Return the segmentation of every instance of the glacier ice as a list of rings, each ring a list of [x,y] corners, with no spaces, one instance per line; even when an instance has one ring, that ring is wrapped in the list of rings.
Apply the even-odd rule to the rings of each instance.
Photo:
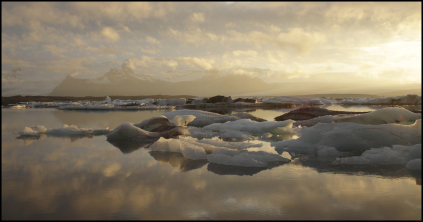
[[[169,139],[161,138],[150,146],[151,151],[172,152],[181,153],[185,158],[194,160],[201,159],[206,159],[211,163],[235,166],[250,167],[268,167],[268,163],[273,162],[281,162],[285,163],[291,160],[284,158],[279,155],[261,151],[254,151],[250,152],[246,151],[241,152],[236,150],[251,147],[256,147],[260,145],[256,144],[251,144],[240,142],[229,142],[207,139],[209,140],[197,140],[183,137],[178,139]]]
[[[232,121],[240,119],[240,117],[234,116],[227,116],[205,111],[197,110],[176,110],[163,114],[161,114],[169,119],[173,119],[175,116],[192,115],[196,117],[193,121],[188,124],[188,126],[192,126],[201,127],[214,123],[221,123],[229,121]]]
[[[316,153],[318,145],[333,147],[342,152],[347,151],[366,150],[372,148],[377,148],[385,146],[400,145],[412,145],[421,143],[421,119],[419,119],[413,124],[409,125],[393,124],[369,125],[354,123],[319,123],[314,126],[301,128],[299,132],[300,136],[298,139],[282,141],[273,143],[277,152],[287,151],[309,153]]]
[[[186,129],[182,127],[176,127],[169,130],[158,132],[152,132],[144,130],[138,127],[131,123],[127,122],[125,122],[120,125],[107,134],[107,139],[110,140],[145,140],[162,137],[173,137],[181,135],[183,135],[186,133]]]
[[[216,123],[208,125],[202,128],[205,129],[215,131],[229,130],[246,132],[252,134],[261,136],[265,133],[270,133],[275,135],[288,134],[292,134],[296,132],[291,128],[294,122],[293,120],[279,121],[280,122],[275,121],[259,122],[252,121],[249,119],[241,119],[235,121],[223,123]]]
[[[404,108],[398,107],[387,107],[389,108],[384,108],[368,113],[360,114],[353,116],[346,117],[340,118],[339,117],[334,120],[334,122],[351,122],[365,124],[370,124],[374,125],[378,124],[397,123],[406,124],[410,124],[414,123],[417,119],[421,119],[421,113],[414,113]]]
[[[40,134],[44,134],[62,136],[84,135],[104,135],[110,132],[111,131],[107,128],[103,129],[99,129],[85,128],[73,125],[69,125],[65,124],[62,128],[48,129],[43,126],[39,126],[27,127],[24,128],[23,132],[17,132],[22,136],[36,136]]]
[[[185,158],[190,159],[196,160],[199,159],[207,159],[207,155],[205,150],[202,147],[186,141],[177,139],[166,139],[162,137],[150,146],[151,151],[170,152],[174,152],[181,153]]]
[[[412,146],[394,145],[390,147],[372,148],[363,152],[361,156],[357,156],[338,158],[334,161],[334,164],[342,165],[351,164],[349,165],[358,164],[362,164],[385,165],[402,165],[406,166],[408,164],[408,168],[417,168],[415,163],[409,161],[417,159],[421,159],[421,148],[422,150],[421,144],[410,145]]]

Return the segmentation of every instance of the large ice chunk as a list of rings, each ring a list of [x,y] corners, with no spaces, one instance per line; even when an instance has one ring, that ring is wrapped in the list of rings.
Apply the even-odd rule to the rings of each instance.
[[[379,148],[384,146],[401,145],[412,145],[421,143],[421,119],[418,119],[414,124],[408,125],[394,124],[372,125],[368,125],[353,123],[320,123],[314,126],[302,128],[300,132],[301,136],[298,139],[282,141],[273,143],[277,152],[287,151],[309,153],[317,153],[317,147],[321,145],[331,147],[335,147],[337,150],[342,152],[347,151],[366,150],[372,148]]]
[[[111,139],[118,140],[116,139],[123,140],[129,140],[133,139],[150,138],[159,137],[160,134],[157,132],[150,132],[139,128],[128,122],[125,122],[120,125],[113,130],[107,135],[107,140]]]
[[[380,109],[372,112],[358,115],[335,119],[334,122],[351,122],[365,124],[370,124],[374,125],[378,124],[397,123],[406,124],[410,124],[414,123],[417,119],[421,119],[421,113],[413,113],[408,110],[401,107],[389,107],[387,108]]]
[[[201,139],[208,138],[212,138],[218,136],[219,134],[218,132],[214,132],[210,130],[206,130],[201,128],[194,127],[190,127],[189,129],[188,127],[188,133],[186,135],[194,138]]]
[[[43,126],[41,126],[25,127],[23,132],[17,132],[22,136],[35,136],[40,134],[44,134],[60,136],[65,136],[86,135],[104,135],[110,132],[111,131],[107,128],[103,129],[99,129],[85,128],[73,125],[71,125],[63,124],[65,125],[61,128],[52,129],[48,129]]]
[[[190,115],[192,115],[196,117],[193,121],[188,124],[188,126],[192,126],[201,127],[214,123],[221,123],[229,121],[232,121],[240,119],[240,117],[234,116],[226,116],[215,113],[205,111],[197,110],[176,110],[163,114],[161,114],[169,119],[173,119],[177,116]]]
[[[196,118],[194,115],[178,115],[174,117],[171,121],[172,122],[177,126],[186,126]]]
[[[416,159],[421,159],[421,144],[416,144],[411,146],[393,145],[392,147],[372,148],[363,152],[360,156],[347,157],[341,158],[337,158],[334,162],[334,164],[339,164],[343,165],[350,164],[362,164],[385,165],[405,165],[409,163],[409,168],[415,168],[413,162],[408,161]]]
[[[246,132],[257,135],[261,135],[265,133],[271,133],[275,135],[294,133],[292,130],[293,120],[288,120],[276,122],[277,121],[258,122],[252,121],[249,119],[243,119],[224,123],[214,123],[202,128],[205,129],[215,131],[229,130]]]
[[[185,158],[190,159],[196,160],[197,159],[206,159],[207,155],[205,151],[202,147],[186,141],[178,139],[170,139],[160,138],[160,139],[151,145],[150,148],[152,151],[169,152],[174,152],[181,153]]]
[[[227,165],[247,167],[268,167],[269,162],[281,162],[285,163],[291,160],[284,158],[279,155],[261,151],[255,152],[247,152],[249,151],[239,152],[238,150],[251,147],[261,146],[263,144],[251,144],[240,142],[229,142],[207,139],[201,140],[197,140],[190,138],[183,137],[178,139],[167,139],[161,138],[150,146],[151,151],[172,152],[181,153],[185,158],[194,160],[199,159],[207,159],[210,163],[214,163]]]

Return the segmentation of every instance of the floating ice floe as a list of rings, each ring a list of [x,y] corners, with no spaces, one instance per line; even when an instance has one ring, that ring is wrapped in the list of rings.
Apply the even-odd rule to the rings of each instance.
[[[376,125],[377,124],[397,123],[406,124],[410,124],[414,123],[417,119],[421,119],[421,113],[413,113],[408,110],[401,107],[389,107],[387,108],[380,109],[369,113],[361,114],[353,116],[340,118],[335,119],[334,122],[352,122],[356,123]]]
[[[15,109],[22,109],[26,108],[26,105],[22,104],[18,104],[18,105],[11,106],[10,108]]]
[[[385,146],[400,145],[412,145],[421,143],[421,119],[417,119],[415,123],[410,125],[394,124],[370,125],[351,123],[320,123],[314,126],[310,127],[301,128],[299,132],[300,137],[297,139],[276,142],[272,144],[277,152],[289,151],[301,153],[317,153],[319,146],[335,147],[339,152],[350,151],[363,151],[372,148],[377,148]]]
[[[147,105],[143,105],[125,106],[121,106],[110,104],[97,104],[83,105],[80,104],[76,105],[72,105],[62,106],[58,107],[58,109],[65,110],[152,110],[173,109],[176,107],[172,106],[165,106]]]
[[[268,167],[270,162],[280,162],[285,163],[291,161],[278,155],[261,151],[255,152],[250,152],[246,151],[242,152],[233,149],[245,148],[258,146],[258,144],[251,144],[239,142],[234,142],[232,143],[223,141],[211,140],[197,140],[190,138],[168,139],[161,138],[148,147],[153,151],[181,153],[185,158],[195,160],[202,159],[206,159],[211,163],[221,164],[225,165],[247,167]]]
[[[196,117],[193,121],[188,124],[188,126],[202,127],[213,123],[222,123],[224,122],[237,120],[242,118],[235,116],[230,116],[232,115],[227,116],[205,111],[197,110],[176,110],[163,114],[161,114],[169,119],[173,119],[175,116],[192,115]]]
[[[372,98],[371,97],[365,98],[346,98],[339,102],[340,104],[351,105],[421,105],[421,97],[417,95],[413,94],[409,94],[405,96],[388,97]]]
[[[414,123],[417,119],[421,119],[421,113],[413,113],[406,109],[399,107],[388,107],[382,109],[376,110],[368,113],[358,114],[346,114],[332,115],[322,116],[307,120],[297,121],[292,125],[297,126],[302,126],[308,127],[316,125],[317,123],[348,122],[353,122],[363,124],[368,124],[372,125],[394,123],[405,124],[405,125]]]
[[[18,132],[21,136],[26,137],[38,136],[41,134],[53,135],[60,136],[65,136],[86,135],[104,135],[110,132],[111,131],[107,128],[103,129],[98,129],[84,128],[73,125],[71,125],[63,124],[65,125],[61,128],[52,129],[48,129],[43,126],[39,126],[27,127],[24,128],[23,132]]]
[[[306,120],[295,121],[293,124],[293,126],[294,126],[308,127],[316,125],[318,123],[331,123],[338,119],[348,117],[356,116],[356,114],[342,114],[338,115],[333,115],[321,116]]]
[[[201,128],[193,127],[189,127],[186,135],[191,137],[199,139],[208,138],[212,138],[218,136],[219,136],[219,134],[218,132],[214,132],[210,130],[206,130]]]
[[[145,140],[162,137],[172,137],[185,134],[186,129],[185,129],[181,127],[176,127],[166,131],[156,132],[152,132],[144,130],[138,127],[131,123],[127,122],[123,123],[114,129],[109,133],[107,135],[107,140],[119,140],[138,141]]]
[[[338,158],[332,164],[339,165],[361,165],[365,164],[380,165],[402,165],[409,169],[421,169],[421,157],[422,149],[421,144],[410,145],[412,146],[396,145],[391,146],[393,147],[372,148],[363,152],[360,156],[354,156],[350,157]]]
[[[252,121],[249,119],[242,119],[234,121],[223,123],[213,123],[202,128],[208,130],[222,132],[226,134],[232,134],[236,135],[235,131],[248,133],[252,135],[261,136],[266,133],[270,133],[274,135],[291,134],[296,134],[296,130],[291,128],[294,122],[293,120],[288,120],[276,122],[277,121],[258,122]]]

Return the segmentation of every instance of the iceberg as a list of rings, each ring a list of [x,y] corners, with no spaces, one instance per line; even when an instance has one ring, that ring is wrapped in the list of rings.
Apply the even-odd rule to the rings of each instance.
[[[65,125],[61,128],[52,129],[48,129],[43,126],[25,127],[23,132],[17,132],[22,136],[36,136],[42,134],[52,135],[59,136],[65,136],[86,135],[104,135],[109,133],[111,131],[107,128],[103,129],[99,129],[83,128],[78,126],[63,124]]]
[[[240,119],[240,117],[234,116],[227,116],[205,111],[197,110],[176,110],[163,114],[161,114],[169,119],[173,119],[175,116],[192,115],[196,117],[193,121],[188,124],[188,126],[202,127],[213,123],[221,123],[229,121],[232,121]]]
[[[363,152],[360,156],[356,156],[340,158],[336,159],[333,164],[338,165],[358,165],[362,164],[385,165],[398,165],[409,166],[406,168],[414,169],[418,169],[417,163],[415,160],[419,159],[421,162],[421,155],[422,149],[421,144],[416,144],[411,146],[393,145],[392,147],[372,148]],[[421,170],[421,164],[420,167]]]
[[[152,132],[141,129],[133,124],[128,122],[125,122],[120,125],[107,134],[107,140],[117,140],[140,141],[147,141],[152,139],[156,139],[160,137],[167,137],[165,138],[173,137],[181,135],[183,135],[186,133],[186,129],[182,127],[176,127],[166,131],[156,132]]]
[[[176,127],[176,125],[175,124],[170,122],[166,117],[162,116],[157,116],[159,117],[154,117],[147,119],[146,119],[139,123],[133,125],[139,128],[147,131],[156,132],[161,132],[170,130]]]
[[[390,107],[386,108],[380,109],[369,113],[361,114],[354,116],[338,118],[333,121],[338,123],[343,122],[351,122],[363,124],[368,124],[375,125],[380,124],[397,123],[406,124],[410,124],[414,123],[417,119],[421,119],[421,113],[413,113],[408,110],[401,107]]]
[[[201,139],[208,138],[212,138],[218,136],[219,134],[218,132],[214,132],[210,130],[206,130],[201,128],[193,127],[189,127],[186,135],[194,138]]]
[[[408,125],[414,123],[417,119],[421,119],[421,113],[414,113],[406,109],[399,107],[388,107],[384,108],[370,112],[359,114],[342,114],[321,116],[306,120],[302,120],[294,122],[292,126],[302,126],[308,127],[316,125],[318,123],[327,123],[338,122],[336,123],[345,122],[351,122],[363,124],[367,124],[374,125],[381,124],[396,123]]]
[[[317,147],[321,145],[331,147],[335,147],[339,152],[362,151],[372,148],[377,148],[385,146],[400,145],[412,145],[421,143],[421,119],[417,119],[415,123],[410,125],[394,124],[369,125],[354,123],[319,123],[314,126],[301,128],[299,132],[300,137],[297,139],[282,141],[273,143],[275,150],[279,153],[286,151],[302,153],[311,153],[315,154],[318,150]]]
[[[26,108],[26,105],[24,104],[20,104],[12,106],[9,108],[14,109],[22,109]]]
[[[235,166],[250,167],[268,167],[270,162],[281,162],[285,163],[291,160],[284,158],[279,155],[261,151],[250,152],[246,151],[240,152],[239,149],[241,149],[260,146],[262,144],[251,144],[239,142],[229,142],[214,140],[196,140],[187,138],[171,139],[161,138],[150,146],[151,151],[170,152],[181,153],[185,158],[194,160],[205,159],[212,163]]]
[[[417,95],[413,94],[409,94],[404,96],[389,97],[371,98],[372,97],[364,98],[345,98],[339,102],[340,104],[349,105],[421,105],[421,97]]]
[[[229,130],[246,132],[255,135],[262,135],[266,133],[270,133],[274,135],[289,134],[296,134],[292,127],[294,120],[288,120],[276,122],[277,121],[258,122],[252,121],[249,119],[241,119],[235,121],[223,123],[216,123],[205,126],[203,129],[215,131]]]
[[[174,139],[169,139],[161,138],[151,145],[150,146],[151,151],[170,152],[172,152],[181,153],[185,158],[194,160],[201,159],[207,159],[207,155],[205,150],[202,147],[184,140]]]

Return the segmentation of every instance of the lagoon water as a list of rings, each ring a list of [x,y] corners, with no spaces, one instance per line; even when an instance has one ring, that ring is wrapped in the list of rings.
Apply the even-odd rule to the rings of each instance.
[[[89,137],[60,137],[42,136],[38,139],[26,140],[16,139],[19,135],[13,131],[20,131],[26,126],[42,125],[48,128],[61,128],[64,124],[80,126],[86,128],[114,128],[124,122],[138,123],[143,120],[168,112],[167,110],[155,111],[68,111],[51,108],[17,109],[2,108],[2,220],[33,220],[52,219],[76,220],[80,219],[95,220],[180,220],[201,219],[224,220],[353,220],[357,219],[378,220],[421,220],[421,173],[413,174],[404,169],[398,170],[387,167],[367,169],[357,168],[338,168],[328,167],[317,160],[296,158],[292,162],[268,169],[241,167],[232,167],[209,163],[205,160],[188,160],[178,153],[151,152],[148,148],[109,143],[104,135]],[[252,110],[249,114],[272,121],[274,117],[288,112],[292,109]],[[371,111],[381,108],[380,106],[361,106],[347,107],[334,105],[325,108],[336,110],[361,111]],[[263,147],[254,149],[277,153],[268,141],[249,141],[255,143],[264,143]],[[284,152],[282,156],[291,158],[289,154]]]

